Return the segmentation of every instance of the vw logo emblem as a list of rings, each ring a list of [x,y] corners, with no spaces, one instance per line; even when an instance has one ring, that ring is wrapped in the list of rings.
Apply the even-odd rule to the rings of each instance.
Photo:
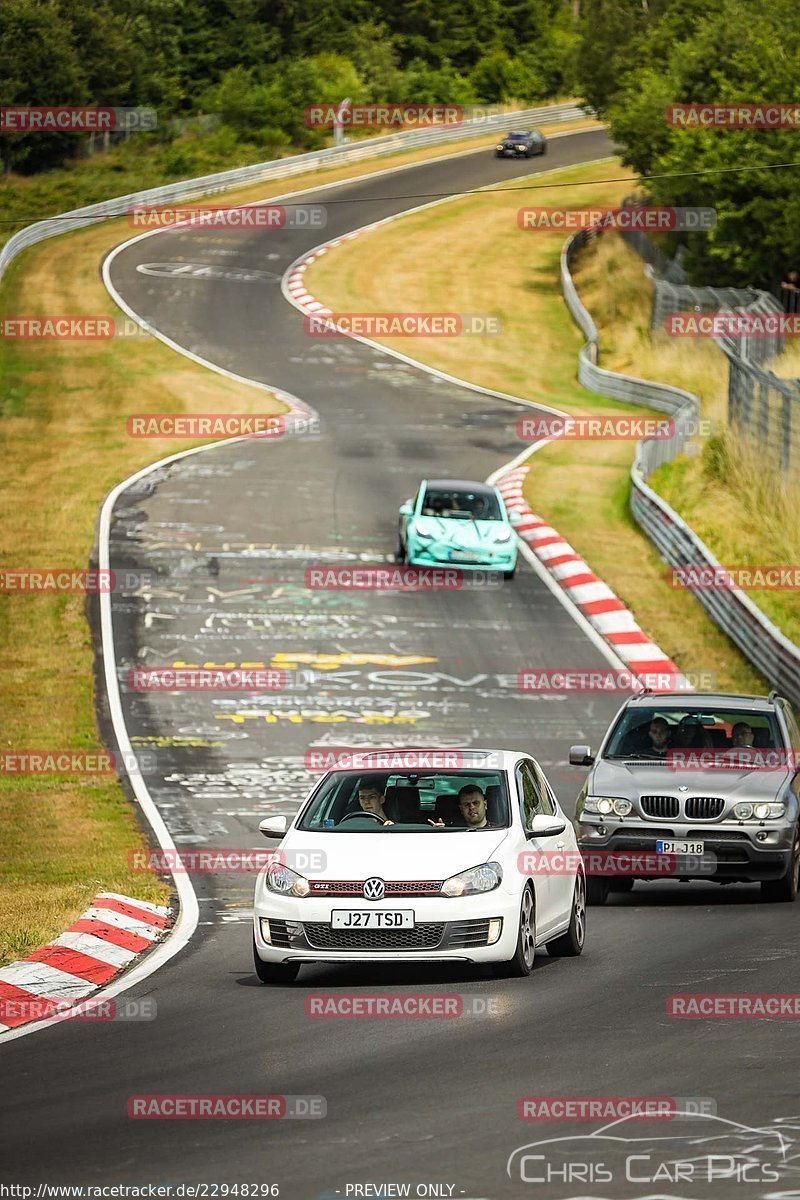
[[[373,877],[365,880],[363,887],[363,893],[366,898],[372,900],[379,900],[384,898],[385,890],[385,883],[381,878]]]

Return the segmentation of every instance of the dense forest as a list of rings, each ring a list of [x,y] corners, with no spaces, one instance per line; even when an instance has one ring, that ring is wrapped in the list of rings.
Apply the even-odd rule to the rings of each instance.
[[[677,101],[786,103],[792,100],[800,54],[800,25],[793,0],[774,0],[755,14],[752,0],[352,0],[346,6],[331,0],[2,0],[0,7],[0,91],[6,105],[104,105],[153,107],[159,116],[156,131],[130,139],[162,146],[204,138],[206,161],[229,165],[240,147],[243,161],[328,143],[330,132],[306,127],[303,110],[309,104],[341,101],[472,104],[533,103],[570,95],[581,96],[609,122],[627,166],[650,178],[646,187],[657,202],[715,207],[719,221],[713,233],[689,237],[689,263],[694,273],[722,283],[748,283],[773,277],[799,258],[800,200],[797,169],[779,165],[800,162],[800,129],[688,129],[669,126],[666,107]],[[33,175],[87,154],[87,138],[70,133],[13,133],[0,136],[3,170]],[[170,173],[189,173],[195,161],[177,150],[170,161]]]
[[[574,90],[577,34],[572,11],[559,0],[352,0],[346,6],[332,0],[4,0],[0,8],[0,90],[5,104],[154,106],[163,138],[175,131],[170,118],[216,113],[225,127],[266,149],[320,144],[324,135],[304,125],[304,106],[349,97],[356,101],[487,103],[507,100],[534,101]],[[59,162],[75,151],[75,135],[51,134],[5,136],[1,153],[16,171],[34,171]]]

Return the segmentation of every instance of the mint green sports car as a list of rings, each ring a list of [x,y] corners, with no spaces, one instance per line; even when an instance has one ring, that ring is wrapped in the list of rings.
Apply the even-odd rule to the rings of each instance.
[[[506,579],[514,578],[518,548],[513,524],[497,488],[469,480],[423,480],[414,499],[409,500],[400,507],[397,560],[416,567],[452,565],[468,570],[489,570],[502,571]]]

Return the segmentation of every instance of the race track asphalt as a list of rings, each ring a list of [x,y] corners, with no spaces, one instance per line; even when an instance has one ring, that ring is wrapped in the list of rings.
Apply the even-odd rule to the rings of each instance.
[[[305,755],[324,746],[466,744],[524,749],[537,755],[570,812],[583,775],[565,764],[570,742],[597,742],[619,701],[616,696],[520,695],[515,675],[523,666],[601,668],[608,662],[526,563],[504,587],[416,593],[309,591],[303,573],[312,564],[389,564],[395,548],[396,509],[425,475],[484,478],[521,450],[513,429],[521,407],[447,382],[354,340],[311,340],[279,287],[285,268],[316,243],[425,202],[421,197],[487,185],[521,171],[484,151],[327,189],[301,199],[329,208],[325,232],[298,229],[264,232],[173,230],[133,242],[114,257],[110,278],[125,302],[175,342],[223,368],[293,393],[320,414],[318,435],[218,445],[153,473],[122,495],[114,510],[111,563],[156,571],[157,585],[112,606],[126,724],[136,747],[155,756],[147,783],[179,847],[262,848],[257,823],[268,812],[293,812],[310,781]],[[354,1195],[354,1184],[442,1184],[453,1197],[764,1196],[780,1187],[762,1172],[713,1184],[627,1182],[619,1143],[573,1153],[595,1169],[545,1184],[521,1181],[518,1163],[506,1175],[506,1158],[526,1142],[596,1129],[519,1120],[516,1104],[528,1095],[708,1097],[722,1119],[771,1130],[797,1125],[796,1030],[789,1021],[676,1021],[665,1016],[666,997],[675,992],[791,992],[796,980],[796,909],[761,905],[757,888],[650,883],[590,914],[587,949],[580,959],[557,961],[540,954],[530,980],[496,980],[485,968],[306,967],[293,988],[262,988],[251,969],[251,875],[195,876],[202,920],[190,947],[132,993],[158,1002],[153,1022],[64,1023],[1,1047],[0,1179],[17,1183],[273,1183],[288,1200]],[[132,1094],[311,1094],[327,1101],[323,1121],[132,1121],[125,1106]],[[456,993],[493,1000],[494,1015],[453,1020],[316,1021],[305,1017],[305,996],[317,990]],[[282,665],[290,674],[287,690],[255,696],[134,693],[125,684],[132,664]],[[605,133],[595,131],[552,140],[548,157],[525,164],[529,173],[603,157],[611,151]],[[774,1160],[772,1134],[733,1136],[719,1145]],[[694,1125],[670,1157],[698,1156]],[[614,1165],[610,1183],[597,1168],[598,1155]]]

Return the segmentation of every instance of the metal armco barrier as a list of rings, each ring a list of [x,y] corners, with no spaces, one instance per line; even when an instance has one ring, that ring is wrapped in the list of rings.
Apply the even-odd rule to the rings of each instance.
[[[721,564],[701,539],[646,482],[655,469],[681,453],[696,426],[701,406],[697,397],[681,389],[612,372],[599,366],[599,338],[596,325],[579,297],[570,270],[575,254],[598,234],[585,229],[567,240],[561,254],[561,285],[569,311],[588,340],[579,353],[578,378],[581,385],[598,394],[667,413],[673,416],[676,428],[670,438],[639,441],[631,474],[630,506],[635,520],[671,566],[721,569]],[[786,696],[794,706],[800,706],[800,649],[781,633],[741,589],[734,587],[717,590],[697,590],[694,594],[720,628],[780,693]]]
[[[559,123],[582,118],[590,114],[576,103],[546,106],[465,121],[460,124],[406,131],[365,139],[359,143],[338,148],[334,147],[212,174],[134,193],[64,213],[28,226],[14,234],[0,250],[0,280],[11,261],[23,250],[48,238],[93,224],[101,219],[124,215],[135,205],[151,205],[170,204],[212,195],[239,186],[286,178],[320,167],[364,161],[404,150],[452,142],[507,128],[510,123],[523,126],[540,122]]]

